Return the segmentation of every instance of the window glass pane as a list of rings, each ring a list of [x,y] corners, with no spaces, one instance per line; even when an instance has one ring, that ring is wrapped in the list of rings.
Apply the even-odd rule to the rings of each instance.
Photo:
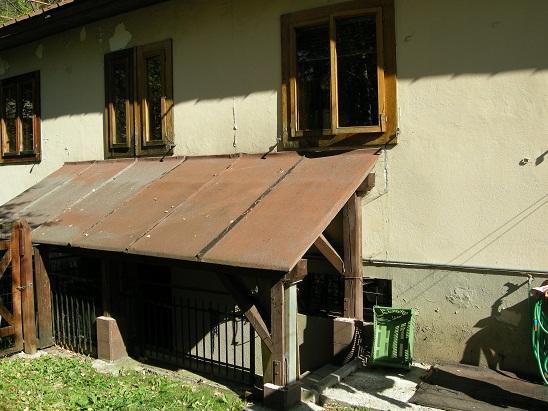
[[[6,132],[4,144],[4,151],[12,153],[17,152],[16,141],[16,118],[17,114],[16,97],[16,86],[6,87],[3,91],[4,97],[4,110],[5,132]]]
[[[378,125],[379,121],[378,104],[378,96],[376,34],[376,17],[372,15],[337,19],[336,26],[337,74],[339,127],[366,126]]]
[[[22,96],[21,106],[22,139],[22,151],[34,151],[33,122],[34,109],[33,88],[33,83],[31,82],[21,83],[21,98]]]
[[[111,77],[112,97],[112,101],[114,112],[114,117],[112,120],[114,123],[113,131],[114,130],[113,142],[117,144],[126,144],[128,139],[126,103],[129,99],[129,80],[128,67],[125,60],[113,61]]]
[[[323,25],[296,29],[296,68],[298,124],[298,130],[318,130],[331,128],[330,99],[330,62],[329,39],[329,27],[327,23]]]
[[[163,95],[162,72],[162,57],[158,55],[146,59],[146,77],[148,114],[148,132],[149,140],[154,141],[162,140],[162,116],[161,103]]]

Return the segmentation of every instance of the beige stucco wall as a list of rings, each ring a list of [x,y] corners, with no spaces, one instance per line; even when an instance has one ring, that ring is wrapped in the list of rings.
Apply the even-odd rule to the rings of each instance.
[[[542,0],[514,1],[396,0],[399,132],[398,145],[381,153],[377,169],[377,187],[364,200],[364,256],[368,259],[548,270],[548,55],[546,51],[548,3]],[[43,162],[34,166],[0,166],[0,191],[0,205],[59,167],[64,161],[103,159],[103,55],[111,50],[173,38],[176,154],[185,155],[267,151],[280,134],[279,99],[281,72],[279,16],[286,12],[331,3],[327,0],[204,0],[169,2],[79,28],[10,51],[0,52],[0,78],[38,69],[42,72]],[[419,283],[428,285],[413,304],[438,298],[445,316],[434,322],[440,333],[440,346],[453,343],[455,359],[461,354],[451,334],[444,333],[440,324],[454,319],[448,300],[452,289],[451,281],[463,282],[468,293],[485,294],[485,304],[469,307],[470,318],[461,328],[470,338],[473,320],[491,316],[491,307],[505,292],[497,276],[451,272],[451,276],[430,275],[421,271],[384,269],[374,272],[394,279],[394,288],[403,292]],[[418,340],[417,351],[425,360],[443,358],[442,353],[433,355]],[[532,165],[519,165],[527,157]]]

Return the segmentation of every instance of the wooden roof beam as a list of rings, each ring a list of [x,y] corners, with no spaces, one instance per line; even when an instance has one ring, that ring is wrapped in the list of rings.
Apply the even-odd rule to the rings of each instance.
[[[358,196],[363,196],[367,194],[375,185],[375,173],[371,173],[367,175],[367,176],[360,186],[357,188],[356,192]]]

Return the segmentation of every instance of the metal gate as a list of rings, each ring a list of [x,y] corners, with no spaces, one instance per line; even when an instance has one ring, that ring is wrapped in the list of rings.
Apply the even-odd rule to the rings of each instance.
[[[0,356],[6,355],[23,350],[27,353],[33,353],[39,348],[43,348],[53,344],[51,332],[51,309],[48,277],[45,271],[39,250],[33,247],[31,237],[31,229],[25,221],[18,221],[14,223],[0,222]]]
[[[0,225],[0,355],[4,355],[23,350],[21,311],[20,272],[19,247],[17,235],[12,235],[12,224],[4,224]]]

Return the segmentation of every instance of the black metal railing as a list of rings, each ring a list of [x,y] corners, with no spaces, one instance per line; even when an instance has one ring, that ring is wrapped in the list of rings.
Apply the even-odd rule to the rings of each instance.
[[[95,356],[97,352],[96,335],[96,318],[100,313],[100,278],[96,267],[97,263],[93,260],[89,261],[79,256],[68,253],[50,252],[47,256],[46,263],[51,285],[52,319],[53,323],[53,334],[55,343],[64,348],[86,355]]]
[[[338,274],[324,273],[311,273],[299,285],[299,311],[304,314],[322,316],[328,316],[337,317],[343,315],[344,293],[344,278]],[[392,303],[391,280],[363,278],[363,313],[365,321],[373,321],[373,307],[376,305],[386,306],[390,307]]]
[[[132,284],[131,288],[126,287],[120,295],[122,304],[119,324],[127,338],[126,345],[131,354],[141,359],[182,368],[210,376],[231,381],[252,387],[255,382],[255,347],[256,335],[252,326],[235,305],[226,303],[226,295],[197,291],[193,289],[172,286],[170,281],[162,283],[141,282],[132,277],[132,282],[125,282],[126,286]]]

